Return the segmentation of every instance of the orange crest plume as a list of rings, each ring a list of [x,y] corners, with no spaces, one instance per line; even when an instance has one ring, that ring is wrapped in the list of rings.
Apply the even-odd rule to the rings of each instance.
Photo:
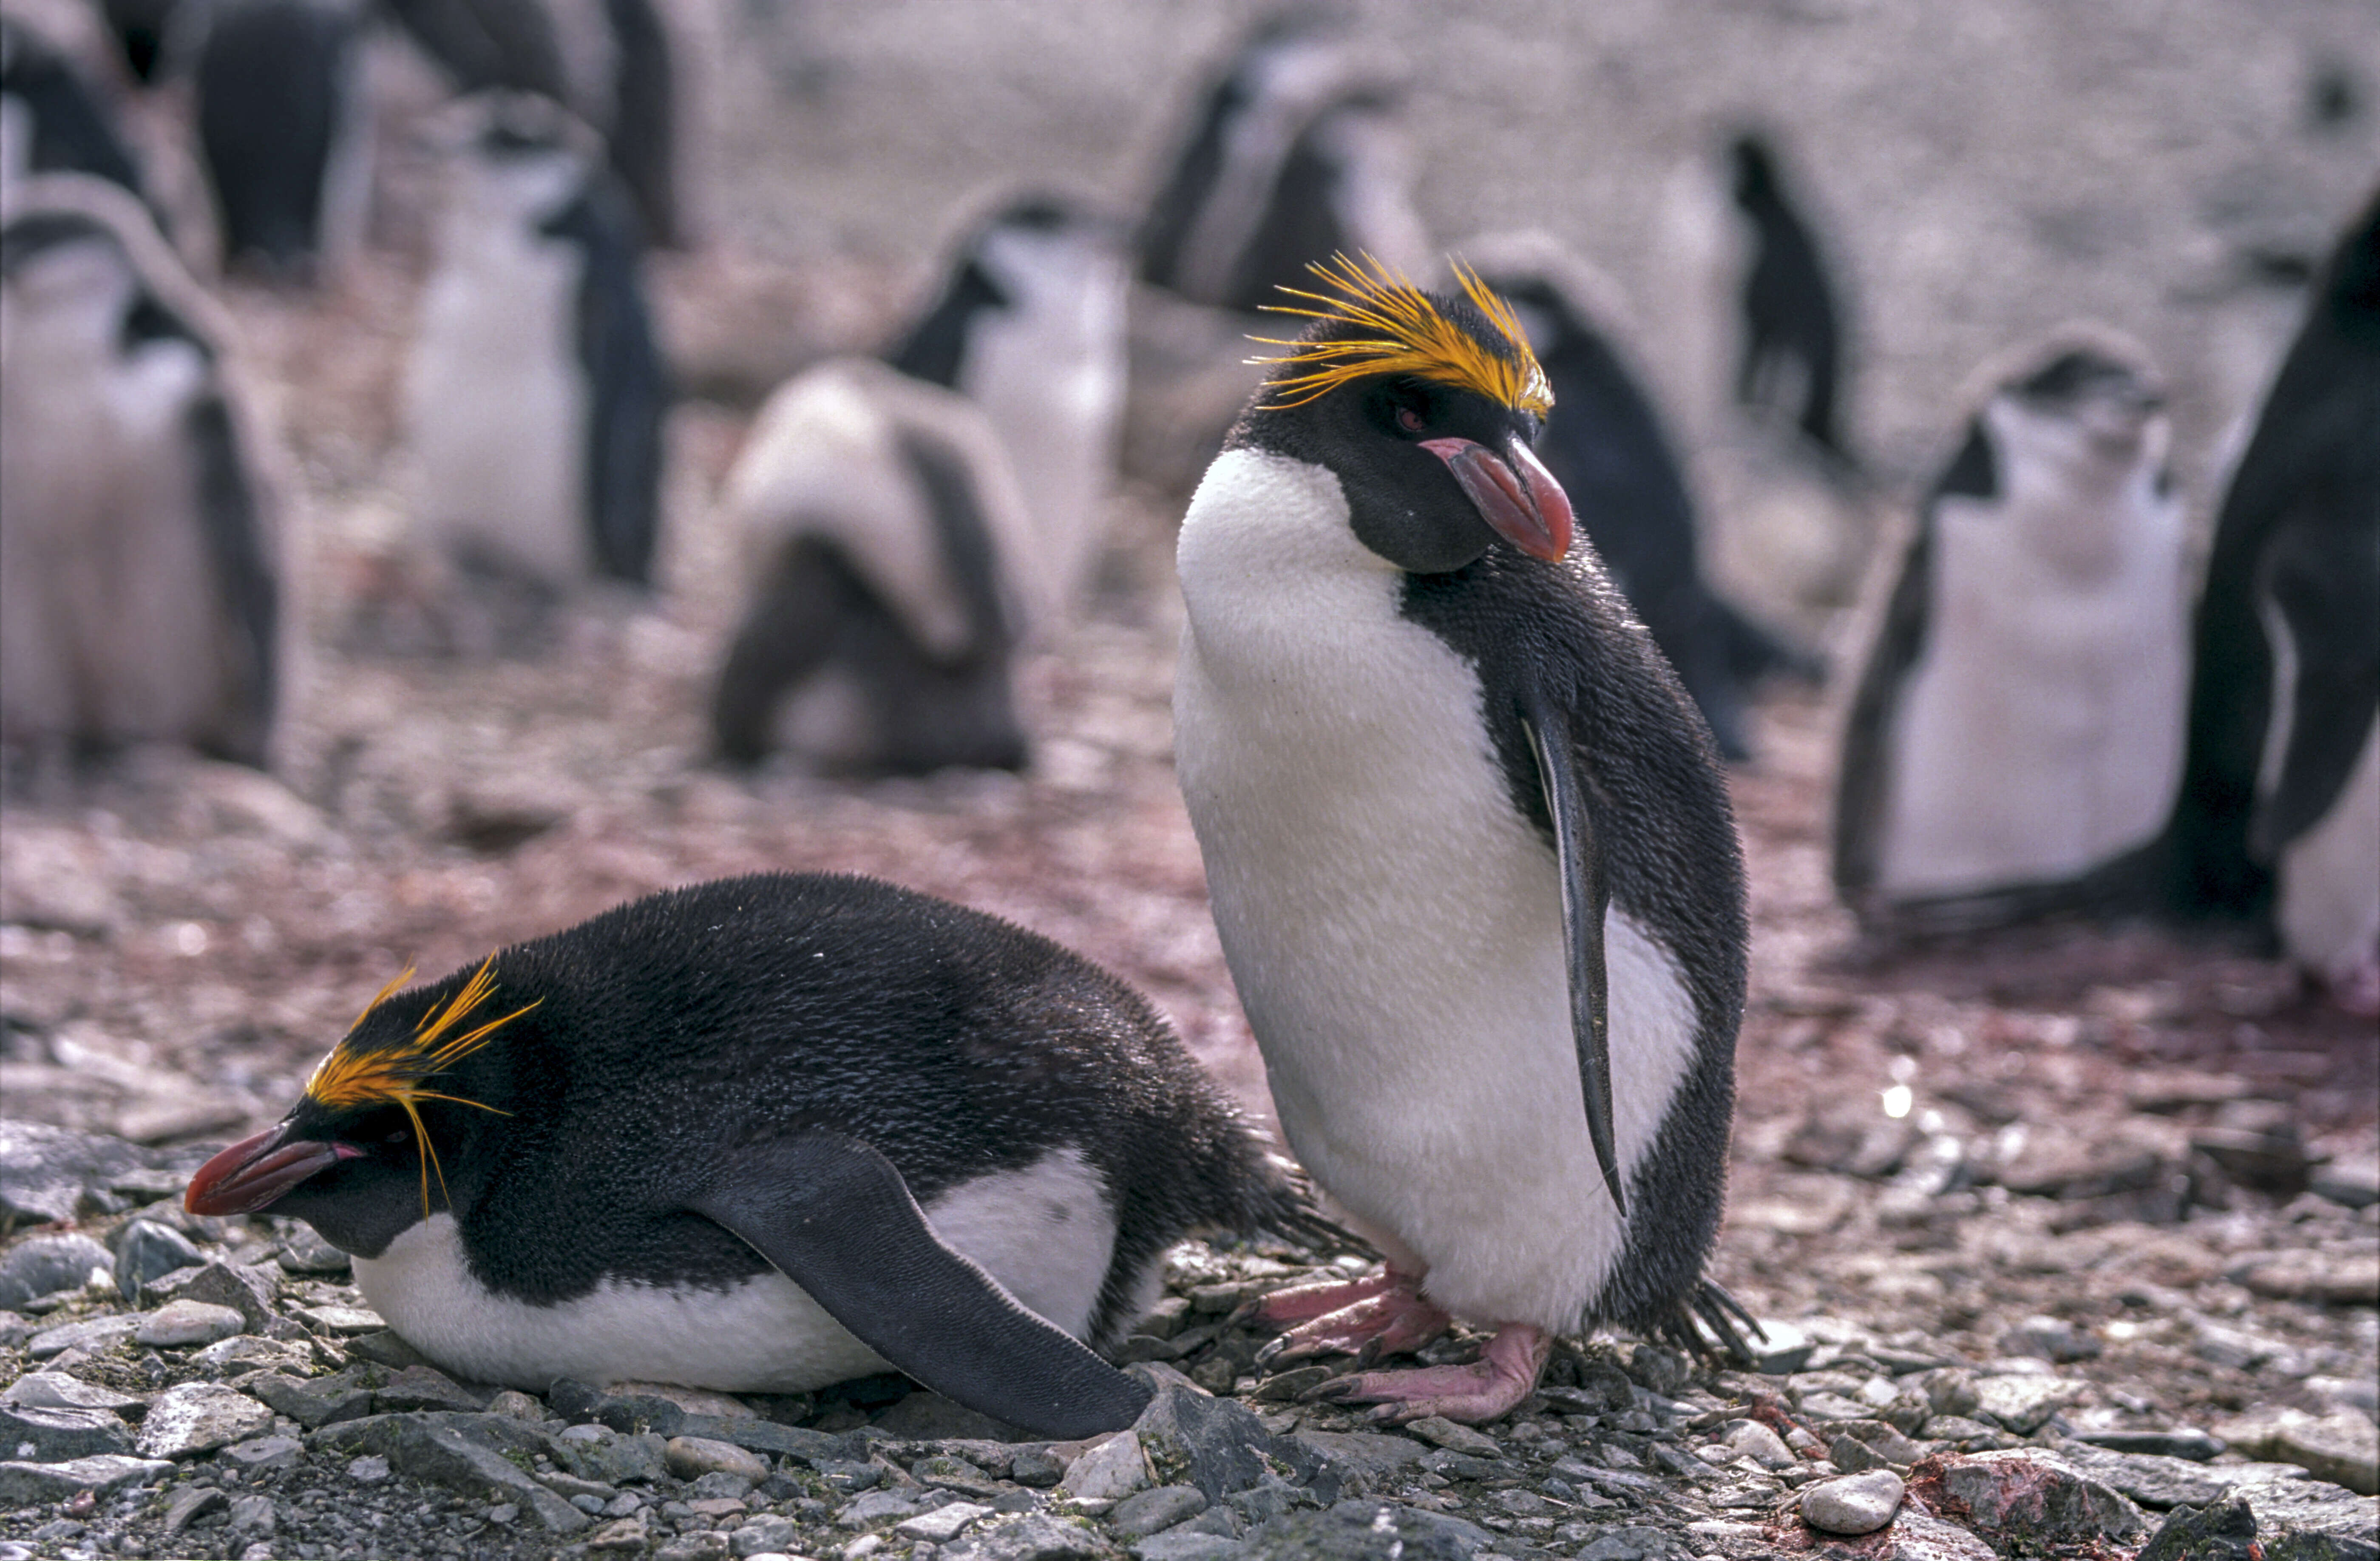
[[[1553,407],[1550,386],[1509,305],[1459,261],[1453,270],[1465,297],[1484,316],[1506,350],[1498,352],[1448,318],[1426,293],[1368,253],[1354,261],[1342,253],[1307,268],[1335,291],[1331,296],[1282,287],[1281,292],[1319,307],[1265,305],[1266,311],[1356,325],[1374,335],[1336,340],[1300,341],[1251,337],[1261,344],[1290,348],[1284,356],[1249,360],[1285,366],[1266,381],[1275,396],[1259,409],[1286,409],[1306,404],[1348,382],[1381,374],[1402,374],[1476,393],[1509,408],[1542,416]]]
[[[450,1001],[425,1013],[409,1038],[367,1051],[355,1046],[356,1035],[370,1014],[410,980],[415,971],[409,966],[377,994],[349,1031],[316,1067],[304,1089],[306,1097],[332,1110],[350,1110],[376,1104],[396,1104],[410,1116],[422,1155],[422,1184],[425,1218],[429,1213],[428,1182],[437,1160],[417,1107],[419,1101],[444,1101],[505,1116],[495,1107],[423,1088],[427,1081],[485,1045],[496,1030],[537,1007],[542,999],[460,1033],[454,1033],[494,992],[492,955]],[[438,1168],[441,1191],[444,1193],[443,1167]]]

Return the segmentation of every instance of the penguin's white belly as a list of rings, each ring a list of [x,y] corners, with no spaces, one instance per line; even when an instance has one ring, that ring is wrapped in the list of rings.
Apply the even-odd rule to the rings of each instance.
[[[2285,948],[2294,961],[2338,985],[2352,972],[2380,957],[2380,719],[2374,720],[2345,787],[2330,810],[2316,824],[2282,849],[2278,873],[2278,922]]]
[[[2190,658],[2180,530],[2140,526],[2120,541],[2110,574],[2082,582],[2040,555],[2034,540],[2004,514],[1946,498],[1938,509],[1934,578],[1925,651],[1901,698],[1881,850],[1880,886],[1895,896],[1953,893],[2073,877],[2145,840],[2162,825],[2180,781]],[[2105,518],[2076,518],[2077,527],[2107,527]]]
[[[1318,467],[1236,450],[1218,458],[1185,520],[1180,561],[1189,616],[1176,691],[1177,769],[1202,848],[1224,952],[1264,1055],[1285,1136],[1320,1187],[1425,1262],[1430,1298],[1472,1320],[1572,1329],[1603,1289],[1626,1239],[1591,1152],[1570,1016],[1558,867],[1551,849],[1517,811],[1484,727],[1477,675],[1440,640],[1395,613],[1401,576],[1354,541],[1336,481]],[[1696,1017],[1672,960],[1616,907],[1606,921],[1617,1152],[1625,1177],[1644,1160],[1695,1049]]]
[[[576,349],[576,309],[581,261],[567,245],[485,238],[469,251],[443,262],[426,294],[409,384],[413,454],[419,478],[418,517],[429,539],[447,552],[479,552],[556,588],[585,580],[593,568],[584,477],[591,397]]]
[[[542,1389],[557,1379],[665,1382],[732,1392],[801,1392],[889,1368],[793,1282],[773,1269],[723,1289],[673,1288],[607,1279],[588,1295],[552,1305],[534,1305],[492,1290],[469,1270],[454,1217],[443,1213],[402,1233],[378,1259],[355,1259],[357,1286],[395,1331],[441,1367],[467,1380]],[[924,1208],[943,1242],[976,1261],[1026,1307],[1079,1339],[1087,1337],[1112,1251],[1117,1226],[1099,1180],[1077,1151],[1064,1148],[1019,1171],[985,1176],[950,1189]]]

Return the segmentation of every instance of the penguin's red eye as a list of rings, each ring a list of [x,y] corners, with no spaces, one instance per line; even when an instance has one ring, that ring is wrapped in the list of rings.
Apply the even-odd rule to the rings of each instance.
[[[407,1129],[401,1128],[384,1136],[384,1142],[393,1145],[401,1144],[408,1140],[409,1134]]]
[[[1411,406],[1399,406],[1395,413],[1395,420],[1400,429],[1410,433],[1416,433],[1423,431],[1427,425],[1427,420],[1420,409]]]

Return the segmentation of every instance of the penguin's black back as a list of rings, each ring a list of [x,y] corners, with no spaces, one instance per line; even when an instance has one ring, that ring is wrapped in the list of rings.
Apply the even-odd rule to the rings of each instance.
[[[0,17],[0,93],[21,98],[33,124],[28,172],[75,172],[90,174],[143,196],[142,181],[128,146],[102,99],[66,56],[13,18]]]
[[[509,1112],[505,1117],[436,1102],[424,1109],[476,1269],[490,1282],[532,1301],[582,1295],[605,1274],[670,1285],[730,1283],[765,1266],[736,1236],[679,1209],[739,1145],[823,1128],[862,1139],[891,1160],[919,1201],[986,1173],[1024,1168],[1060,1146],[1075,1146],[1111,1190],[1118,1245],[1099,1321],[1105,1325],[1131,1274],[1193,1226],[1257,1224],[1270,1211],[1276,1187],[1252,1135],[1152,1009],[1130,987],[1049,940],[990,916],[862,877],[764,874],[663,893],[496,956],[492,1013],[540,1002],[443,1077],[439,1090]],[[391,1004],[397,1019],[452,995],[461,973]]]
[[[2195,627],[2185,775],[2167,837],[2169,900],[2184,915],[2253,919],[2266,914],[2272,900],[2272,848],[2305,827],[2336,795],[2351,768],[2369,721],[2351,729],[2340,715],[2369,705],[2380,684],[2380,584],[2373,580],[2373,533],[2380,525],[2380,198],[2374,199],[2352,224],[2317,281],[2313,307],[2276,380],[2219,513]],[[2267,849],[2251,849],[2259,774],[2272,718],[2274,652],[2259,616],[2258,597],[2286,582],[2269,578],[2277,570],[2306,583],[2316,594],[2359,596],[2319,615],[2341,626],[2323,666],[2301,665],[2301,690],[2309,676],[2338,684],[2325,720],[2294,723],[2293,750],[2309,737],[2323,747],[2276,800],[2283,811],[2258,830]]]
[[[1721,1213],[1732,1100],[1734,1043],[1744,1003],[1748,943],[1743,866],[1726,785],[1709,733],[1671,669],[1599,567],[1577,554],[1558,565],[1527,559],[1500,541],[1476,561],[1449,574],[1405,576],[1400,613],[1437,635],[1474,666],[1481,682],[1483,715],[1513,804],[1552,850],[1554,831],[1522,714],[1524,690],[1531,687],[1570,715],[1572,738],[1597,800],[1597,835],[1613,902],[1670,952],[1697,1017],[1697,1055],[1669,1105],[1658,1137],[1630,1188],[1631,1207],[1660,1211],[1660,1219],[1632,1222],[1626,1252],[1614,1266],[1601,1307],[1609,1319],[1644,1331],[1667,1325],[1698,1285]]]
[[[307,0],[240,0],[219,7],[210,22],[196,70],[199,137],[221,213],[226,257],[260,256],[275,267],[288,267],[315,256],[322,241],[325,174],[343,116],[347,58],[358,34],[355,20]]]
[[[1756,401],[1766,365],[1783,356],[1801,359],[1805,378],[1799,408],[1788,409],[1805,433],[1820,447],[1847,457],[1836,421],[1842,351],[1840,307],[1817,245],[1806,222],[1788,196],[1772,152],[1759,138],[1746,135],[1732,146],[1735,201],[1755,227],[1755,249],[1743,296],[1745,339],[1738,388],[1740,400]]]

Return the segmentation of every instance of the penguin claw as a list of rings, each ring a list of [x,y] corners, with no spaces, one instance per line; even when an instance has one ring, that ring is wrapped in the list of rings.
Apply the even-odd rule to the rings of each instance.
[[[1394,1289],[1401,1284],[1410,1287],[1416,1281],[1386,1271],[1352,1281],[1326,1281],[1288,1287],[1244,1303],[1229,1319],[1233,1325],[1252,1319],[1281,1327],[1310,1322]]]
[[[1510,1413],[1533,1393],[1551,1348],[1551,1336],[1532,1325],[1516,1323],[1501,1327],[1477,1360],[1471,1364],[1353,1374],[1320,1385],[1307,1396],[1335,1402],[1371,1402],[1377,1405],[1366,1418],[1381,1425],[1399,1425],[1435,1416],[1463,1423],[1486,1423]]]
[[[1362,1299],[1314,1318],[1270,1341],[1257,1355],[1257,1364],[1270,1367],[1333,1353],[1359,1353],[1359,1363],[1367,1364],[1384,1355],[1415,1350],[1443,1334],[1451,1324],[1451,1316],[1423,1299],[1414,1279],[1394,1274],[1393,1283]]]

